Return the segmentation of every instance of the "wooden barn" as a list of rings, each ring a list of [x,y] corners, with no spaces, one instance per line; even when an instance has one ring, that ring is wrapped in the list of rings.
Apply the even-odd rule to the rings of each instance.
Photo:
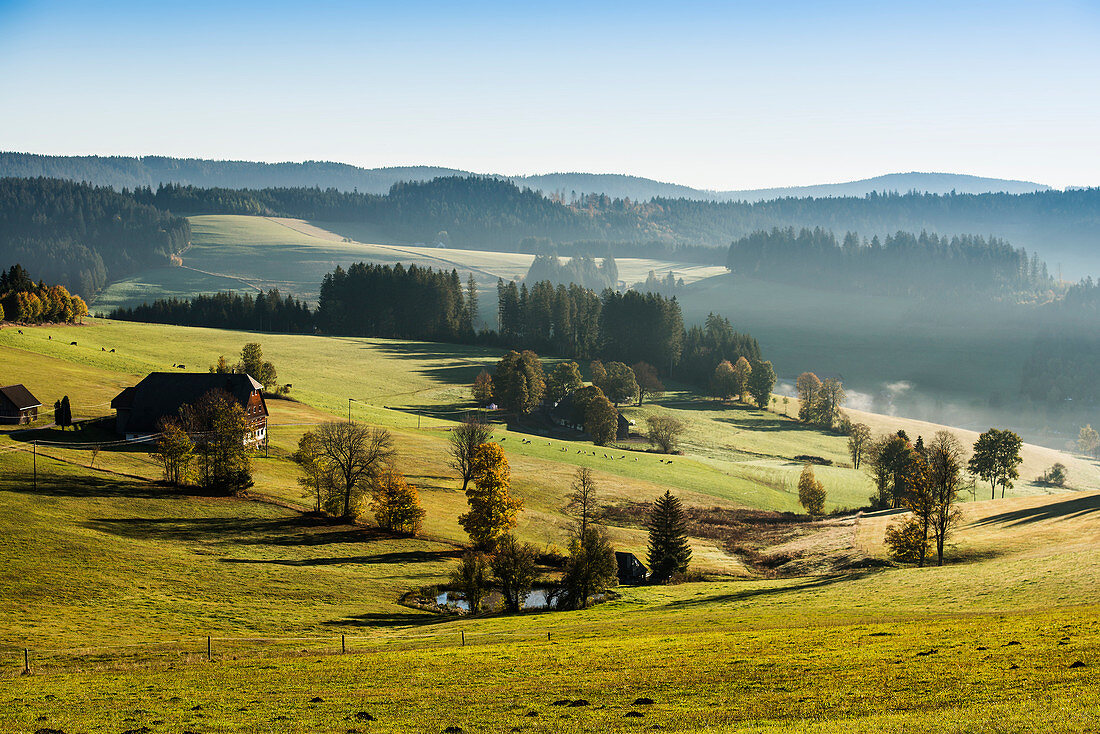
[[[248,445],[263,443],[266,437],[268,411],[263,397],[261,384],[246,374],[153,372],[135,386],[127,388],[112,400],[111,407],[116,410],[116,432],[129,439],[157,433],[159,421],[163,418],[177,418],[184,404],[196,405],[209,391],[220,390],[232,396],[244,409],[249,425]]]
[[[38,410],[43,404],[21,384],[9,385],[11,386],[0,387],[0,423],[7,424],[26,424],[36,421],[38,417]]]
[[[633,553],[616,551],[615,554],[618,570],[618,580],[621,585],[631,585],[644,583],[648,574],[648,570],[637,558]]]

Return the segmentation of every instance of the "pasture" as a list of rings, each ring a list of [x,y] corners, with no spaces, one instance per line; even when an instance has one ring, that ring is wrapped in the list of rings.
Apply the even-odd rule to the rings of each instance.
[[[118,306],[131,306],[155,299],[229,290],[244,291],[275,288],[315,304],[323,276],[337,267],[362,261],[384,264],[412,264],[446,270],[457,269],[464,281],[472,273],[482,292],[482,316],[486,323],[495,324],[495,287],[498,277],[505,280],[522,279],[534,259],[534,255],[392,244],[368,244],[374,240],[358,229],[333,224],[313,223],[293,219],[232,215],[191,216],[192,244],[183,255],[183,268],[158,268],[112,284],[91,303],[92,312],[105,313]],[[630,285],[644,280],[651,269],[660,277],[672,270],[687,283],[725,272],[724,268],[639,258],[617,259],[621,279]]]
[[[109,415],[109,398],[151,370],[203,369],[222,355],[233,360],[244,342],[258,340],[299,402],[273,400],[269,456],[255,456],[256,486],[248,499],[205,497],[152,484],[160,471],[143,448],[105,449],[92,459],[87,443],[111,438],[107,428],[93,423],[80,430],[0,430],[1,594],[14,602],[0,609],[3,686],[0,730],[233,732],[462,731],[681,731],[916,731],[1075,731],[1100,715],[1099,470],[1095,462],[1028,445],[1021,480],[1008,500],[966,502],[963,523],[944,568],[860,567],[792,578],[769,578],[748,568],[717,539],[693,538],[694,564],[709,580],[669,586],[621,588],[613,600],[584,611],[450,619],[398,603],[404,592],[444,583],[465,538],[455,519],[466,503],[445,458],[446,431],[468,406],[466,384],[500,355],[490,350],[434,344],[263,334],[96,321],[85,326],[0,329],[0,375],[24,383],[46,403],[69,394],[77,419]],[[515,493],[526,502],[519,534],[542,547],[564,543],[564,497],[576,466],[594,468],[605,503],[624,506],[645,501],[670,486],[690,507],[795,510],[796,454],[810,453],[835,462],[818,470],[834,507],[861,504],[871,487],[865,475],[846,467],[845,440],[776,414],[672,391],[654,404],[624,409],[639,424],[653,411],[672,414],[688,423],[684,452],[670,465],[656,455],[494,427],[512,466]],[[406,539],[310,516],[288,455],[311,424],[347,415],[349,396],[354,418],[391,428],[406,471],[428,511],[423,539]],[[853,557],[883,560],[882,532],[894,516],[879,513],[840,525],[831,522],[772,550],[812,556],[828,543]],[[1055,459],[1067,464],[1074,492],[1056,494],[1028,480]],[[928,435],[940,426],[855,413],[876,430]],[[645,531],[629,521],[610,528],[616,546],[644,556]],[[42,440],[35,487],[27,438]],[[23,647],[31,647],[33,675],[18,677]],[[205,635],[215,636],[212,661],[205,658]],[[340,635],[347,635],[348,655],[338,655]]]

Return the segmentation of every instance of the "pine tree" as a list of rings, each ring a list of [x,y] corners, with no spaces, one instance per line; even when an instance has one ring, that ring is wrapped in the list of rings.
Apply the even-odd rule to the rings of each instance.
[[[674,573],[686,571],[691,557],[691,550],[687,540],[686,521],[680,500],[667,491],[655,501],[647,525],[649,536],[648,559],[653,580],[659,582],[667,581]]]

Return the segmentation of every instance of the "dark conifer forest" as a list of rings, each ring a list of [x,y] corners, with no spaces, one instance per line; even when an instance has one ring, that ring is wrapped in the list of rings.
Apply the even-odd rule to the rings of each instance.
[[[58,283],[87,298],[93,295],[109,281],[119,279],[145,268],[168,264],[170,257],[185,248],[191,235],[188,221],[138,201],[132,195],[107,188],[52,179],[0,178],[0,261],[5,267],[18,263],[49,283]]]

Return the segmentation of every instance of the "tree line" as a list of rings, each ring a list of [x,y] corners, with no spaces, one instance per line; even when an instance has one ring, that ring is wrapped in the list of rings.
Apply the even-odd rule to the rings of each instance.
[[[62,180],[41,178],[1,178],[0,183],[0,263],[20,263],[43,277],[87,298],[93,296],[110,281],[120,279],[145,268],[168,264],[170,258],[185,248],[191,238],[188,220],[170,214],[148,203],[142,203],[129,193]]]
[[[525,240],[530,248],[582,246],[588,254],[599,254],[588,243],[614,246],[616,256],[678,251],[693,262],[707,254],[694,249],[732,241],[772,228],[816,228],[856,231],[881,238],[899,231],[948,233],[979,232],[1035,247],[1055,241],[1069,250],[1087,253],[1092,243],[1092,224],[1100,215],[1100,188],[1015,194],[999,193],[978,194],[872,193],[862,197],[785,198],[756,202],[722,202],[675,198],[655,198],[645,201],[591,194],[566,202],[498,178],[447,176],[428,181],[396,184],[384,195],[342,192],[331,188],[206,189],[166,184],[157,190],[139,189],[140,201],[175,212],[283,215],[317,220],[369,223],[409,242],[428,242],[437,231],[448,230],[455,245],[468,248],[517,250]]]
[[[497,281],[498,330],[475,331],[479,294],[471,274],[464,285],[456,272],[412,266],[359,263],[327,273],[321,287],[318,308],[312,314],[306,305],[275,290],[254,297],[225,293],[188,299],[171,299],[111,311],[110,318],[193,326],[307,333],[315,329],[328,334],[480,344],[534,350],[569,359],[607,359],[629,364],[645,363],[661,375],[670,375],[705,388],[717,364],[740,359],[761,361],[760,347],[752,336],[734,331],[728,319],[711,313],[704,324],[685,329],[677,298],[654,293],[605,289],[602,294],[580,286],[539,281],[532,284]]]
[[[255,294],[224,292],[209,295],[201,294],[189,299],[158,299],[151,304],[146,303],[132,307],[118,307],[108,313],[107,318],[138,322],[231,329],[245,329],[263,332],[298,333],[311,333],[315,328],[314,316],[308,305],[289,295],[283,296],[277,288]]]
[[[45,323],[80,323],[88,313],[87,305],[81,297],[72,295],[63,285],[47,285],[42,281],[35,283],[25,269],[17,263],[6,271],[0,271],[0,320],[32,324]]]
[[[857,288],[863,292],[891,294],[906,293],[920,295],[948,293],[958,295],[981,293],[996,295],[1028,295],[1051,292],[1055,285],[1044,262],[1036,255],[1029,257],[1024,248],[1014,248],[1002,239],[970,235],[941,236],[922,231],[919,235],[901,231],[880,238],[875,234],[869,240],[849,231],[841,240],[830,230],[787,227],[755,232],[731,243],[725,265],[733,272],[824,288]]]

